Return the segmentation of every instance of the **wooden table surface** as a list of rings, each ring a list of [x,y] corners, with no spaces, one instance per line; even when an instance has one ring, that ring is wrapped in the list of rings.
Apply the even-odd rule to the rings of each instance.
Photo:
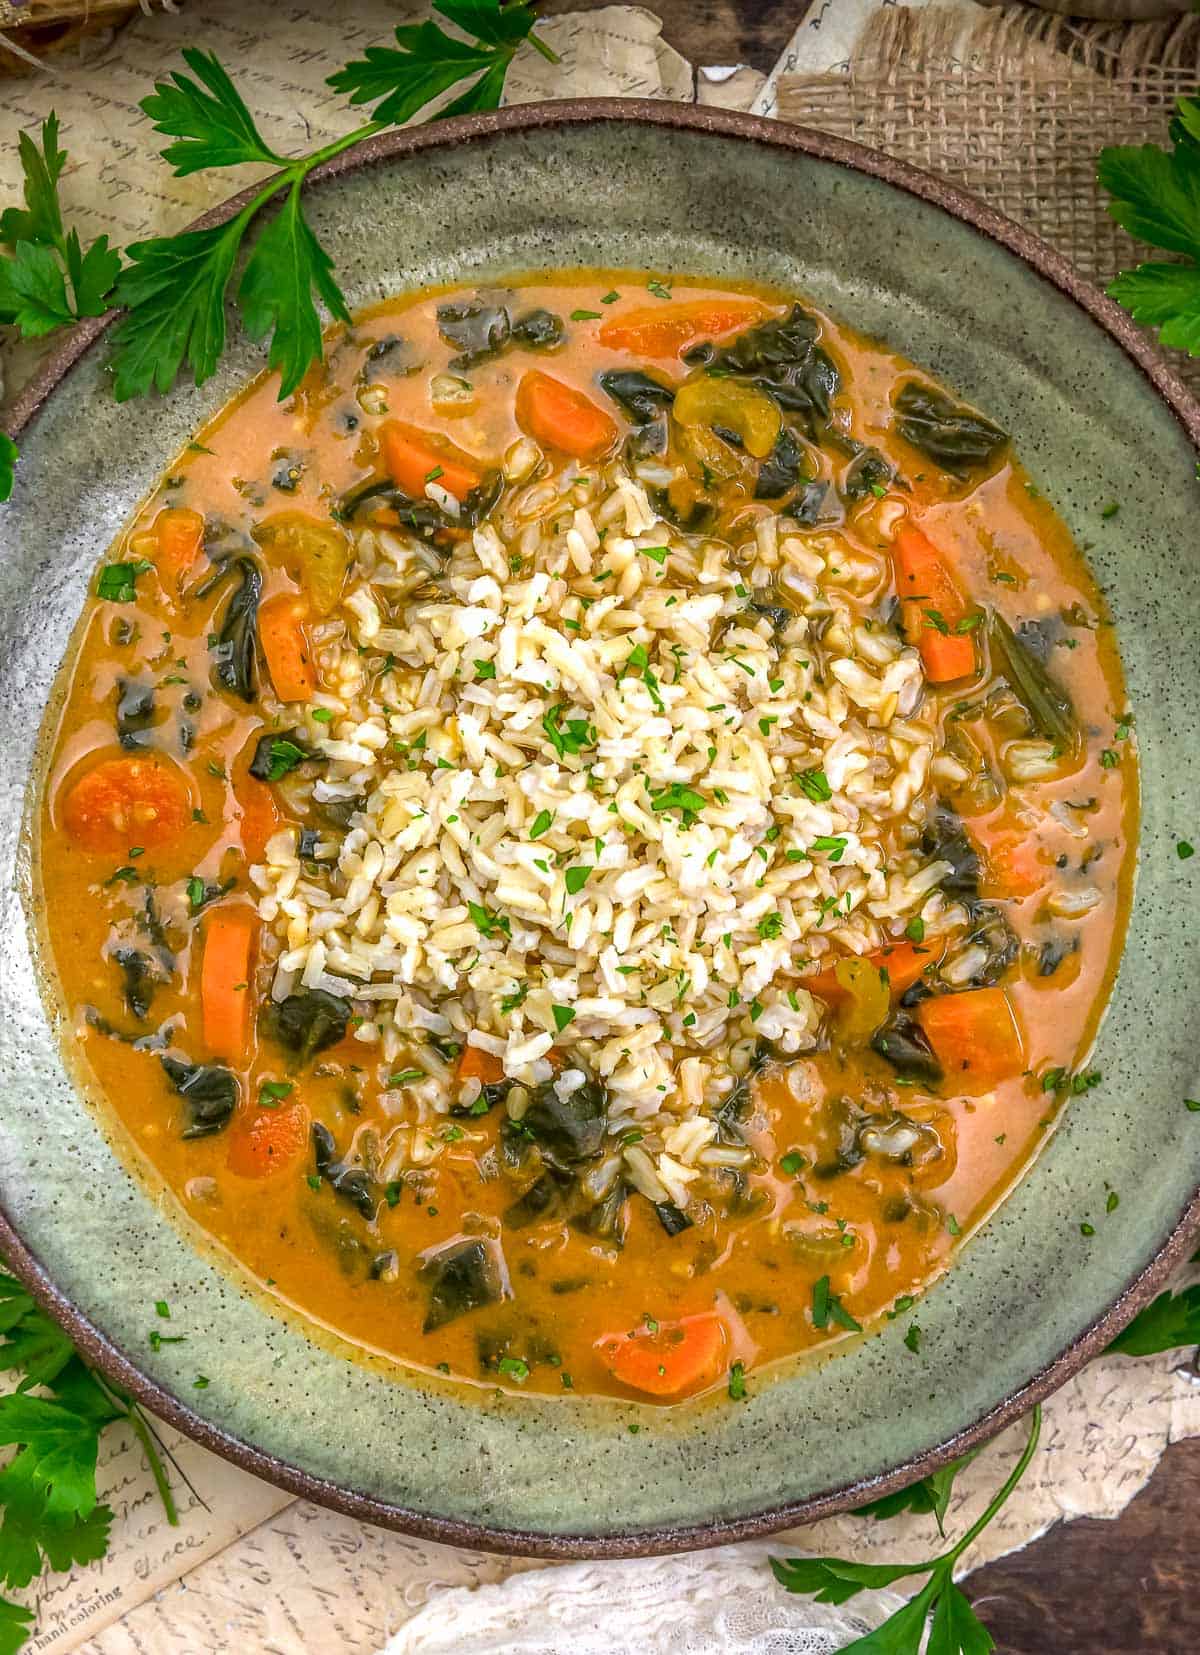
[[[977,1571],[967,1585],[1003,1655],[1184,1655],[1200,1653],[1200,1438],[1169,1447],[1149,1485],[1115,1522],[1086,1519],[1060,1525],[1021,1553]],[[695,65],[748,63],[765,71],[772,67],[806,8],[804,0],[792,5],[775,0],[644,0],[664,21],[664,36]],[[547,12],[590,9],[606,0],[548,0]]]

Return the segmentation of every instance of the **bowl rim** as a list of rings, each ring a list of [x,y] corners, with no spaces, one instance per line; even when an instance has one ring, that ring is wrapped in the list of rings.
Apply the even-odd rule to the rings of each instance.
[[[555,1560],[604,1559],[667,1554],[757,1538],[841,1512],[900,1489],[982,1445],[1051,1394],[1100,1352],[1165,1283],[1200,1230],[1200,1185],[1162,1244],[1099,1317],[1028,1381],[953,1436],[884,1473],[750,1514],[679,1526],[553,1534],[422,1513],[340,1485],[273,1455],[198,1416],[185,1401],[147,1375],[57,1287],[0,1206],[0,1253],[40,1306],[60,1324],[86,1359],[166,1422],[202,1446],[279,1488],[355,1518],[442,1544]],[[1179,422],[1189,440],[1200,450],[1200,404],[1130,317],[1045,241],[947,180],[925,173],[880,151],[803,126],[727,110],[658,100],[585,98],[523,104],[378,134],[312,171],[315,184],[413,154],[472,145],[500,135],[619,122],[735,139],[821,160],[880,181],[929,203],[1003,247],[1088,314],[1138,367]],[[71,328],[11,407],[4,426],[15,437],[119,314],[112,311]],[[181,228],[206,229],[234,216],[262,184],[238,193]]]

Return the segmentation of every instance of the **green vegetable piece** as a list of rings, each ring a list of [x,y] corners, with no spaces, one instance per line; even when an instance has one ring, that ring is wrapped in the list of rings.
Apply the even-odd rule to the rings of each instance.
[[[915,381],[908,381],[897,392],[894,402],[896,416],[895,429],[902,438],[955,476],[992,463],[1009,439],[1002,429],[966,405],[957,403],[945,393]]]
[[[999,613],[993,611],[989,617],[988,634],[993,666],[1005,679],[1029,716],[1034,731],[1043,739],[1054,743],[1064,755],[1075,754],[1081,737],[1078,722],[1070,699]]]

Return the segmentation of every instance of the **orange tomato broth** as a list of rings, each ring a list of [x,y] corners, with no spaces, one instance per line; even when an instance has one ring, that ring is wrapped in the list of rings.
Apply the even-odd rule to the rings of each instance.
[[[496,1141],[498,1115],[454,1120],[455,1140],[368,1223],[312,1176],[309,1123],[323,1120],[342,1143],[378,1125],[379,1066],[349,1037],[296,1076],[255,1026],[255,955],[240,993],[252,1001],[242,1029],[227,1005],[213,1034],[200,1010],[201,930],[221,911],[254,930],[246,868],[288,812],[276,789],[246,774],[265,717],[259,707],[211,690],[208,639],[216,603],[182,596],[209,568],[187,518],[172,518],[155,562],[155,524],[168,507],[247,534],[266,515],[297,511],[327,522],[335,498],[381,469],[378,433],[386,418],[492,463],[519,433],[513,412],[519,379],[534,368],[591,398],[623,434],[629,423],[595,387],[599,370],[643,365],[663,379],[682,379],[692,317],[740,328],[795,301],[775,292],[676,279],[668,287],[627,271],[588,271],[520,280],[517,301],[564,317],[567,341],[552,353],[517,348],[470,370],[471,403],[431,405],[429,385],[457,350],[438,336],[433,292],[383,303],[328,336],[326,357],[287,403],[276,402],[277,378],[263,374],[186,448],[108,556],[153,562],[129,603],[90,597],[69,657],[41,810],[36,869],[59,1002],[70,1014],[69,1044],[110,1110],[196,1223],[277,1301],[366,1350],[470,1382],[576,1395],[604,1394],[669,1402],[811,1349],[907,1308],[1025,1170],[1070,1089],[1044,1077],[1083,1066],[1116,968],[1128,906],[1136,811],[1136,774],[1117,652],[1101,597],[1063,525],[1011,454],[965,481],[948,475],[892,432],[891,397],[907,363],[819,312],[822,345],[837,363],[857,434],[883,451],[909,485],[891,492],[948,559],[964,601],[997,606],[1012,620],[1071,614],[1051,667],[1077,708],[1085,746],[1062,774],[964,819],[984,855],[984,895],[1000,905],[1026,947],[1002,983],[1023,1041],[1024,1067],[982,1095],[900,1084],[881,1057],[839,1039],[834,989],[826,1048],[805,1058],[818,1080],[816,1101],[797,1098],[784,1065],[769,1064],[758,1080],[746,1140],[756,1153],[741,1215],[712,1213],[678,1236],[666,1236],[648,1202],[634,1199],[621,1251],[554,1221],[504,1236],[513,1298],[423,1334],[425,1296],[412,1267],[420,1254],[463,1233],[463,1213],[496,1219],[517,1193],[507,1179],[480,1180],[477,1161]],[[160,897],[175,971],[156,986],[148,1029],[182,1018],[178,1043],[193,1061],[237,1062],[241,1101],[225,1131],[185,1141],[180,1102],[154,1055],[105,1036],[103,1025],[130,1027],[112,942],[138,933],[148,887],[161,894],[185,879],[230,889],[193,918],[169,892]],[[162,705],[149,734],[175,784],[153,777],[150,817],[115,817],[104,777],[92,782],[92,826],[81,822],[79,782],[122,755],[112,724],[119,679],[153,675]],[[830,1098],[881,1095],[937,1130],[944,1152],[930,1168],[868,1158],[832,1178],[813,1175],[831,1153]],[[1037,949],[1061,858],[1077,867],[1081,843],[1048,808],[1055,801],[1084,805],[1101,905],[1059,927],[1072,945],[1053,974],[1040,976]],[[632,1335],[694,1350],[696,1359],[667,1395],[645,1374],[674,1367],[616,1347]],[[297,597],[285,546],[259,543],[264,605]],[[871,498],[847,509],[843,535],[879,546]],[[682,303],[657,356],[645,324]],[[960,683],[941,694],[947,712],[973,694]],[[372,1280],[372,1263],[392,1252],[399,1266]],[[182,720],[194,729],[187,754],[173,734]],[[293,1089],[264,1102],[263,1084]]]

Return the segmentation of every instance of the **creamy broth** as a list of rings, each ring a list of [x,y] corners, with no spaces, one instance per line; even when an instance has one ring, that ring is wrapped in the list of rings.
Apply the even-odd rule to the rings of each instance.
[[[282,405],[273,375],[259,379],[184,450],[107,558],[71,649],[41,809],[36,876],[69,1039],[113,1112],[195,1221],[272,1295],[365,1348],[478,1384],[673,1401],[753,1374],[909,1307],[1024,1171],[1064,1100],[1094,1083],[1086,1061],[1123,941],[1136,819],[1136,774],[1115,640],[1101,597],[1065,528],[1004,441],[934,406],[934,456],[901,435],[904,386],[949,395],[881,345],[814,311],[810,375],[830,363],[837,383],[782,394],[762,360],[721,354],[794,308],[791,295],[601,270],[524,279],[499,293],[433,292],[380,305],[329,337],[326,359]],[[427,557],[430,581],[451,580],[483,524],[505,525],[523,491],[557,489],[565,527],[547,518],[543,549],[506,555],[549,559],[565,648],[605,600],[605,544],[562,553],[577,511],[600,513],[619,469],[652,505],[646,578],[703,594],[705,546],[719,544],[745,579],[724,595],[716,648],[743,625],[797,685],[848,616],[881,644],[878,673],[924,673],[913,713],[852,706],[884,765],[887,725],[924,717],[935,734],[932,765],[888,844],[950,870],[892,914],[871,913],[894,870],[884,865],[815,924],[785,882],[818,861],[830,890],[848,879],[868,822],[789,850],[799,818],[777,816],[760,849],[780,905],[759,918],[752,946],[803,932],[780,956],[763,1038],[749,997],[708,1045],[688,1045],[689,982],[669,1006],[629,994],[661,1020],[667,1067],[695,1056],[705,1078],[689,1114],[669,1082],[659,1115],[618,1096],[602,1071],[600,1023],[555,1003],[551,1048],[514,1073],[501,1052],[511,1018],[536,1031],[549,968],[530,944],[522,978],[470,1031],[472,953],[498,960],[513,940],[502,903],[473,905],[480,946],[462,948],[442,1001],[422,990],[427,1027],[394,1031],[376,1001],[350,994],[318,1025],[292,984],[298,1028],[280,1037],[280,960],[291,950],[280,843],[322,893],[345,894],[338,850],[356,819],[317,797],[350,759],[323,759],[357,657],[355,696],[407,717],[419,665],[374,646],[349,598],[361,582],[382,604],[385,629],[422,589],[386,584],[359,536]],[[434,788],[440,770],[471,768],[437,726],[426,743],[393,734],[378,762]],[[590,709],[562,690],[550,711],[560,769],[588,763]],[[653,813],[700,832],[718,794],[698,776]],[[758,704],[735,715],[766,748],[801,723],[804,690],[781,722]],[[635,644],[624,669],[681,718],[668,669],[653,675]],[[504,660],[466,652],[454,681],[501,686]],[[699,1123],[692,1159],[662,1149],[673,1107]],[[788,778],[789,796],[825,807],[828,778],[810,765]],[[780,544],[820,571],[789,586]],[[989,448],[949,470],[946,440]],[[645,375],[651,404],[610,376]],[[547,829],[552,873],[571,856]],[[772,462],[785,486],[764,494]]]

